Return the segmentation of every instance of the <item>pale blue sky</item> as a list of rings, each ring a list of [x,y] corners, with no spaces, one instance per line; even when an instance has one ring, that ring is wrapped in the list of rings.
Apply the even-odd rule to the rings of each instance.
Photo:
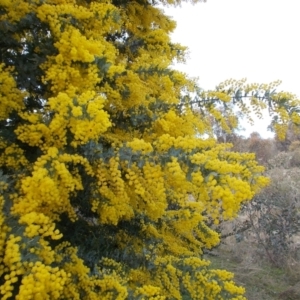
[[[230,78],[238,79],[247,78],[249,82],[267,83],[276,80],[283,80],[279,90],[286,90],[300,96],[300,84],[299,80],[300,64],[300,43],[299,39],[300,21],[300,0],[207,0],[207,2],[194,5],[183,3],[182,7],[170,8],[164,8],[166,14],[172,16],[177,22],[177,28],[172,36],[173,40],[189,47],[190,57],[186,64],[177,67],[191,76],[198,77],[201,86],[206,89],[212,89],[220,82]],[[257,121],[256,128],[247,131],[257,130],[265,137],[271,134],[264,129],[267,123]]]

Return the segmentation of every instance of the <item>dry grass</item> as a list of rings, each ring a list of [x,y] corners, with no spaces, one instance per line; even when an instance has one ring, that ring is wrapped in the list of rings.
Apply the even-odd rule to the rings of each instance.
[[[300,300],[300,262],[295,260],[287,261],[286,265],[281,268],[275,267],[268,262],[263,254],[259,252],[257,246],[252,242],[244,241],[237,243],[234,238],[230,237],[216,250],[214,250],[214,256],[209,255],[208,259],[212,262],[212,267],[217,268],[225,269],[234,273],[236,283],[246,288],[246,297],[250,300],[273,300],[277,299],[288,300]]]

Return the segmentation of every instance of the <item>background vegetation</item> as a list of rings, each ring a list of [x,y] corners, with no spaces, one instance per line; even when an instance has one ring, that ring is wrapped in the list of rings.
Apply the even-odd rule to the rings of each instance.
[[[223,223],[219,228],[224,238],[219,248],[214,250],[209,256],[213,262],[214,266],[225,268],[235,273],[238,283],[246,286],[246,295],[248,299],[299,299],[300,295],[299,283],[300,279],[300,235],[299,166],[299,136],[294,135],[289,132],[285,140],[281,141],[274,139],[262,139],[258,133],[254,133],[247,139],[235,135],[235,147],[242,148],[246,151],[251,149],[267,168],[266,173],[271,179],[271,184],[254,197],[253,201],[244,206],[239,216],[235,221]]]

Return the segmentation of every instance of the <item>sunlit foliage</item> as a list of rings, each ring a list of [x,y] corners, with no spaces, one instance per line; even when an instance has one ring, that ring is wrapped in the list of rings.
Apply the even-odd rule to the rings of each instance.
[[[239,107],[247,115],[247,102],[258,111],[265,104],[275,113],[274,126],[280,136],[284,136],[284,128],[291,119],[297,126],[300,120],[294,95],[272,91],[276,84],[260,86],[237,81],[229,81],[209,92],[202,91],[192,79],[174,69],[172,62],[185,60],[185,48],[172,42],[169,35],[176,25],[153,1],[146,1],[16,0],[0,0],[0,7],[0,127],[1,206],[0,225],[0,299],[243,299],[244,289],[235,285],[232,280],[233,275],[223,270],[213,270],[202,256],[204,249],[210,249],[220,242],[213,225],[236,216],[242,203],[251,199],[268,181],[253,154],[230,152],[231,144],[218,144],[214,137],[210,121],[214,117],[226,131],[238,125],[233,107]],[[219,105],[226,106],[226,115],[219,114]],[[161,1],[160,4],[178,4],[178,1]]]

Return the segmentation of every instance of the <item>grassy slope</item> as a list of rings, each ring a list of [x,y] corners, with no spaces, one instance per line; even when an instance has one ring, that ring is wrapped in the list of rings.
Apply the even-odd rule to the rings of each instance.
[[[294,267],[298,269],[296,270],[292,268],[277,268],[268,263],[264,257],[259,257],[253,245],[246,242],[236,243],[231,242],[230,245],[221,246],[213,252],[217,255],[215,256],[210,255],[207,257],[212,263],[212,267],[216,268],[225,269],[234,273],[235,275],[235,282],[246,288],[246,297],[250,300],[272,300],[276,299],[289,300],[300,300],[300,278],[298,272],[299,264]]]

